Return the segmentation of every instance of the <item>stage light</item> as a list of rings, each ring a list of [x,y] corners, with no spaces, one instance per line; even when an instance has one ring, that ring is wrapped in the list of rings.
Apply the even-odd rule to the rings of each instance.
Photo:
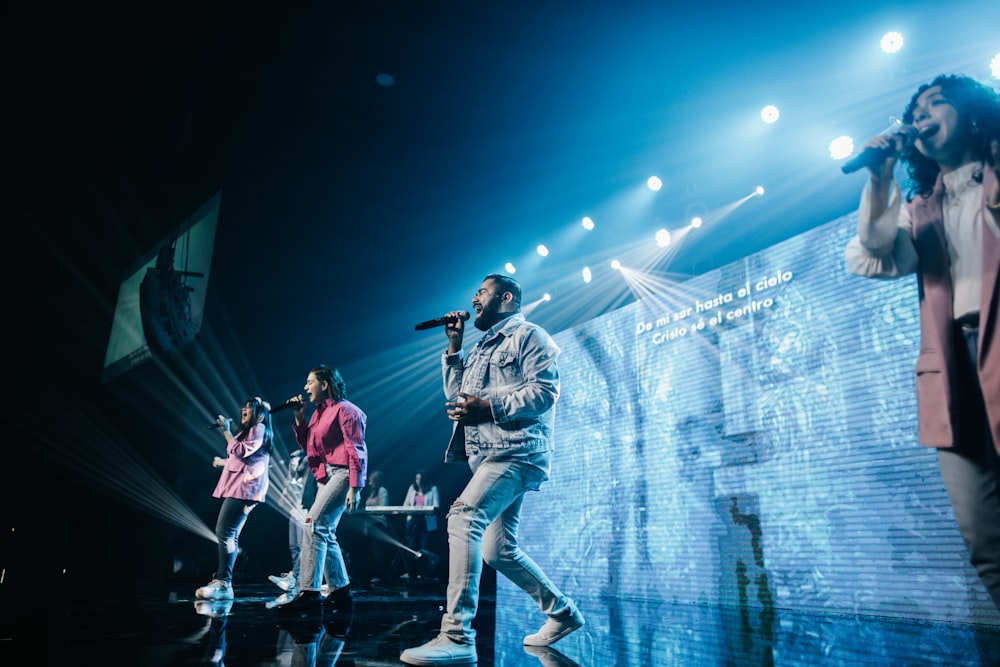
[[[550,293],[545,292],[542,297],[542,301],[551,301],[551,297]]]
[[[655,233],[655,239],[658,246],[662,248],[668,246],[671,241],[671,235],[669,231],[665,229],[661,229]]]
[[[765,191],[763,187],[761,186],[757,186],[754,191],[754,194],[758,196],[763,196]]]
[[[548,248],[543,244],[539,244],[536,249],[536,251],[540,256],[544,257],[548,256],[549,252]]]
[[[656,176],[652,176],[647,179],[647,186],[650,190],[654,191],[659,191],[662,187],[662,182],[660,178]]]
[[[699,228],[703,225],[703,220],[700,216],[696,216],[691,219],[690,225],[694,228]]]
[[[507,273],[512,274],[512,275],[516,273],[516,268],[513,263],[509,262],[508,261],[505,265],[505,269]]]
[[[854,153],[854,143],[852,138],[848,136],[840,136],[831,141],[828,148],[831,158],[836,159],[845,159]]]
[[[581,273],[584,283],[590,283],[592,279],[592,273],[589,267],[584,267]]]
[[[880,45],[884,53],[896,53],[902,48],[903,42],[903,37],[899,32],[892,31],[887,33],[881,38]]]
[[[584,216],[581,221],[582,227],[587,230],[593,230],[595,226],[594,221],[588,216]]]
[[[780,115],[780,113],[777,107],[773,105],[766,105],[761,112],[761,119],[766,123],[770,124],[776,122]]]
[[[1000,79],[1000,53],[997,53],[990,62],[990,69],[992,76],[996,79]]]
[[[616,259],[611,261],[610,265],[612,269],[616,270],[620,270],[621,266],[621,264],[619,260]]]

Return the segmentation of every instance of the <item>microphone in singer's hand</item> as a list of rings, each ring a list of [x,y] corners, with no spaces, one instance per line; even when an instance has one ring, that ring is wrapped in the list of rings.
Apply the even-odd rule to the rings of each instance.
[[[887,159],[899,153],[901,149],[906,147],[920,136],[917,129],[909,125],[902,125],[888,135],[891,140],[887,147],[867,147],[858,154],[846,162],[842,167],[842,172],[847,175],[863,168],[877,166]],[[898,151],[896,138],[901,139],[901,147]]]
[[[218,429],[220,429],[224,427],[221,425],[216,421],[216,422],[206,427],[207,430]],[[229,423],[233,420],[227,419],[226,418],[227,426],[228,429],[228,423]]]
[[[470,314],[468,311],[460,311],[457,316],[444,316],[416,324],[413,328],[417,331],[425,330],[459,321],[468,321]]]
[[[291,399],[278,406],[271,409],[270,411],[272,414],[288,409],[296,409],[303,406],[303,402],[298,399]]]

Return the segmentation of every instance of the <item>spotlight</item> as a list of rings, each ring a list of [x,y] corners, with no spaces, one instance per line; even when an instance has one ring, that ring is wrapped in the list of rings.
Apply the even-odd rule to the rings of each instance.
[[[690,225],[694,228],[699,228],[703,225],[703,220],[700,216],[696,216],[691,219]]]
[[[773,105],[767,105],[762,110],[760,115],[762,120],[766,123],[771,124],[777,121],[780,115],[780,113],[777,107]]]
[[[656,176],[652,176],[648,178],[646,183],[648,188],[653,191],[659,191],[662,187],[662,182],[660,178]]]
[[[542,301],[546,301],[546,302],[551,300],[551,296],[549,292],[548,294],[547,292],[543,294]]]
[[[582,271],[582,278],[585,283],[590,283],[592,279],[592,273],[589,267],[584,267]]]
[[[671,235],[669,231],[665,229],[661,229],[655,233],[655,239],[658,247],[662,248],[668,246],[671,241]]]
[[[515,274],[516,272],[516,267],[511,262],[507,262],[505,265],[505,270],[510,274]]]
[[[828,148],[831,158],[836,159],[843,159],[851,156],[854,152],[854,143],[851,137],[847,136],[840,136],[831,141]]]
[[[880,45],[884,53],[896,53],[902,48],[903,42],[903,37],[899,32],[892,31],[887,33],[881,38]]]
[[[763,196],[764,194],[764,188],[761,186],[757,186],[754,191],[754,193],[758,196]]]
[[[548,248],[543,244],[539,244],[536,249],[538,255],[544,257],[548,256],[549,252]]]
[[[581,221],[581,224],[585,230],[593,230],[595,226],[594,221],[588,216],[584,216]]]
[[[621,266],[621,264],[619,260],[616,259],[611,261],[610,265],[612,269],[616,270],[620,270]]]
[[[990,60],[990,69],[992,76],[996,79],[1000,79],[1000,53],[998,53]]]

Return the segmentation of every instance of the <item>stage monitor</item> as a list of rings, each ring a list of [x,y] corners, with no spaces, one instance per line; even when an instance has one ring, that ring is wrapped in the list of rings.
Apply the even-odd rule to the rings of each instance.
[[[155,356],[166,358],[176,355],[192,343],[200,332],[221,198],[220,191],[126,271],[120,286],[101,378],[105,383]]]

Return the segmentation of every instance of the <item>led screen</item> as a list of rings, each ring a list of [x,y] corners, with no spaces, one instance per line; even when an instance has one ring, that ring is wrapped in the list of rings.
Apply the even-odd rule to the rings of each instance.
[[[716,619],[721,665],[740,623],[772,639],[794,625],[793,614],[871,615],[886,619],[971,622],[981,617],[996,622],[996,612],[971,567],[940,478],[935,450],[917,445],[914,367],[919,345],[916,278],[886,281],[861,278],[847,273],[842,252],[857,223],[850,215],[554,336],[560,347],[561,396],[557,405],[553,477],[525,500],[520,530],[522,547],[592,618],[574,643],[593,649],[585,664],[688,664],[643,662],[642,651],[681,657],[683,644],[699,645],[670,618],[705,614]],[[521,652],[520,641],[540,620],[533,602],[502,576],[497,577],[497,652]],[[601,632],[635,639],[636,661],[601,654]],[[607,601],[644,607],[639,627],[621,627],[626,617]],[[807,650],[809,640],[789,631],[786,651]],[[857,644],[858,626],[846,624],[842,645]]]

